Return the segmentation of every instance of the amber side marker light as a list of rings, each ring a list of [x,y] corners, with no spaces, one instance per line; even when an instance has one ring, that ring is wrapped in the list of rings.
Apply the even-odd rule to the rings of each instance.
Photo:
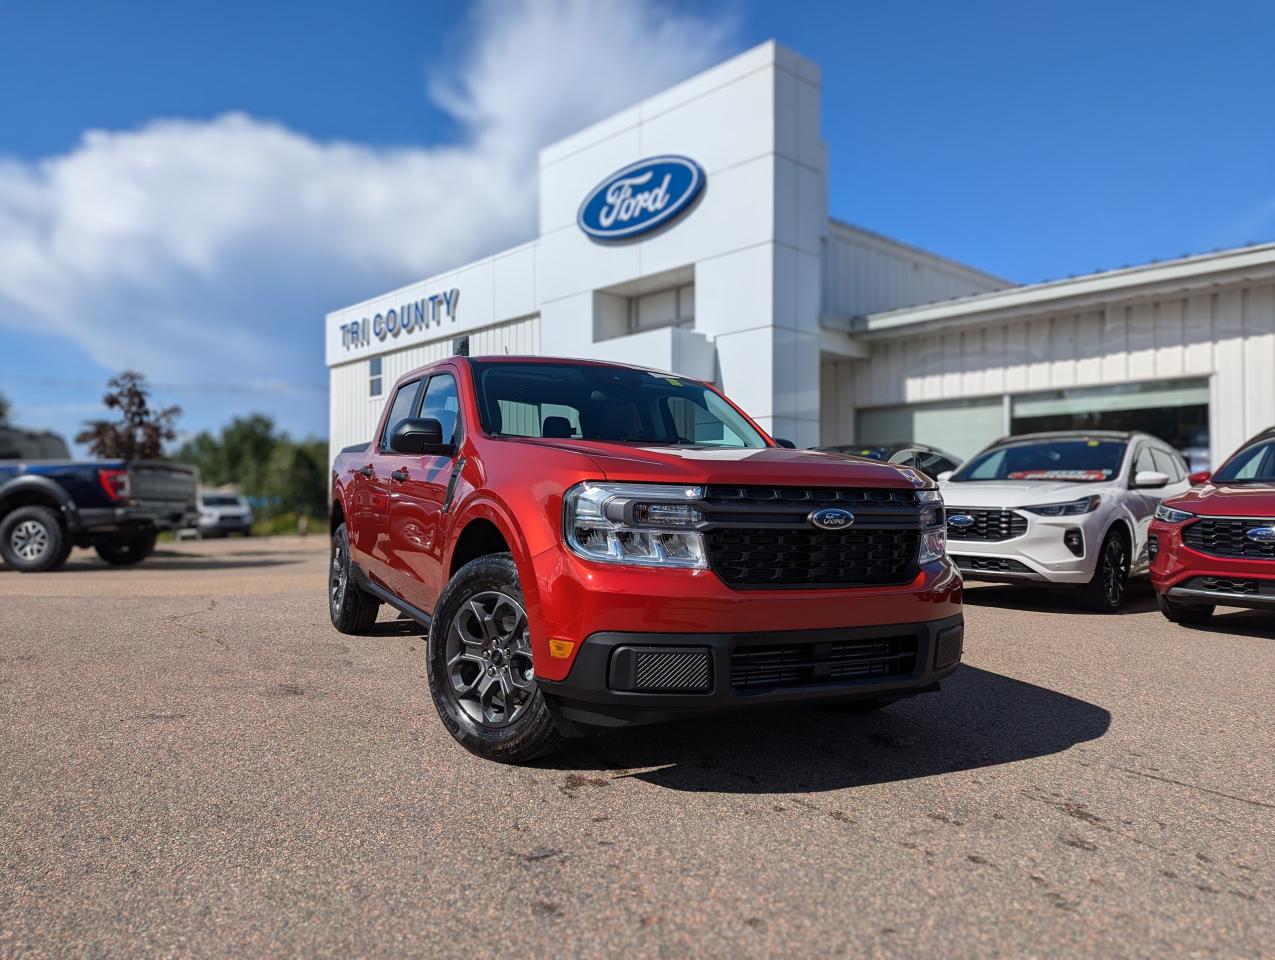
[[[558,659],[566,659],[570,657],[575,645],[573,641],[558,639],[549,639],[549,652],[551,657]]]

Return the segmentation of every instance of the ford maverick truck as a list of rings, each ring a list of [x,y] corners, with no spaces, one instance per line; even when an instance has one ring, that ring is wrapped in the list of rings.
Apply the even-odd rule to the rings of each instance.
[[[93,546],[101,558],[112,565],[136,564],[151,554],[159,531],[193,525],[197,517],[196,498],[198,475],[194,467],[159,461],[71,461],[64,442],[54,435],[0,428],[0,553],[6,565],[21,572],[49,572],[63,566],[73,546]]]
[[[525,762],[553,749],[562,737],[712,711],[799,702],[846,702],[849,709],[868,709],[933,689],[959,664],[963,642],[962,578],[946,556],[943,505],[934,483],[915,470],[833,454],[798,450],[773,439],[711,385],[659,372],[612,364],[530,357],[454,358],[408,374],[395,385],[371,443],[348,448],[336,458],[332,474],[330,615],[342,633],[368,633],[384,603],[428,625],[427,677],[434,704],[449,733],[475,754],[507,762]]]

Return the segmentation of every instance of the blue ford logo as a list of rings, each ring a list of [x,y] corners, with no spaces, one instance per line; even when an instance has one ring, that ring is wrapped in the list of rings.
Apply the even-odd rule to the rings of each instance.
[[[965,514],[953,514],[948,519],[948,525],[962,529],[973,526],[976,522],[974,518]]]
[[[704,185],[705,176],[698,164],[686,157],[667,155],[645,159],[617,171],[593,189],[579,208],[577,219],[581,229],[591,237],[601,240],[624,240],[649,232],[679,216],[693,203]]]
[[[823,508],[810,513],[807,520],[815,527],[825,530],[838,530],[850,527],[854,522],[854,516],[850,511],[839,508]]]
[[[1270,543],[1275,543],[1275,526],[1269,527],[1258,527],[1247,530],[1245,535],[1252,541],[1265,544]]]

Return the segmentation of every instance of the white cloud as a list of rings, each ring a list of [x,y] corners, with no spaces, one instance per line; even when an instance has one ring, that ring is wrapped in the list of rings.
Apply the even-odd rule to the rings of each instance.
[[[456,119],[461,135],[453,145],[384,150],[343,142],[320,142],[284,126],[236,113],[205,121],[163,119],[131,131],[88,131],[74,151],[33,163],[0,159],[0,324],[40,330],[72,340],[108,369],[136,366],[157,380],[228,378],[243,383],[282,377],[315,381],[321,349],[320,315],[326,310],[527,239],[535,233],[535,152],[539,147],[704,68],[726,55],[732,28],[656,4],[613,0],[495,0],[477,7],[453,69],[429,83],[430,97]]]

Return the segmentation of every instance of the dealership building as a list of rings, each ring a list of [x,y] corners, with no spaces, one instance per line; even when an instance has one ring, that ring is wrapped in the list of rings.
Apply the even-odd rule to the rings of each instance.
[[[1195,467],[1217,463],[1249,435],[1275,423],[1275,244],[1252,246],[1026,286],[838,220],[827,211],[828,154],[820,135],[820,68],[785,47],[768,42],[544,149],[539,154],[539,234],[527,243],[328,314],[325,355],[330,371],[330,441],[334,449],[369,439],[393,380],[414,368],[465,350],[471,355],[537,354],[621,361],[715,382],[771,433],[804,446],[918,440],[966,457],[1002,434],[1069,427],[1148,429],[1188,452]]]

